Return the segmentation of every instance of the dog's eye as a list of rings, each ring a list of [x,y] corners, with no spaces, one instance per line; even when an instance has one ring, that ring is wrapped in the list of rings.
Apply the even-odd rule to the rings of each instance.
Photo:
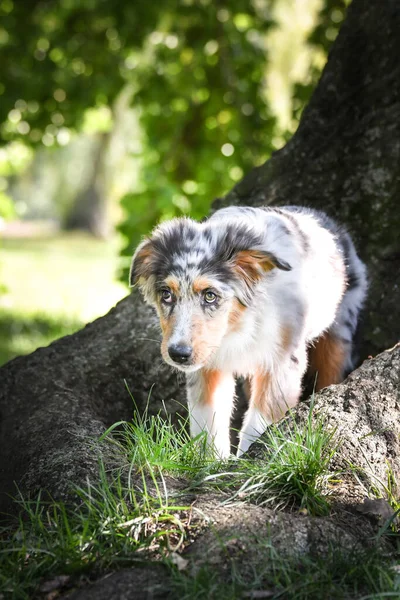
[[[168,289],[163,289],[161,292],[161,298],[163,302],[168,304],[171,303],[172,303],[173,297],[171,291],[167,290]]]
[[[217,295],[213,292],[211,290],[207,290],[204,294],[204,299],[207,303],[211,304],[215,302],[217,299]]]

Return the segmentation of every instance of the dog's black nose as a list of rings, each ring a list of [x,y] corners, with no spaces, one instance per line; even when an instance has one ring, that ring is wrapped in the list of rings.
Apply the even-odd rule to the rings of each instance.
[[[187,363],[192,354],[192,347],[182,344],[174,344],[169,347],[168,350],[169,355],[174,362],[182,364]]]

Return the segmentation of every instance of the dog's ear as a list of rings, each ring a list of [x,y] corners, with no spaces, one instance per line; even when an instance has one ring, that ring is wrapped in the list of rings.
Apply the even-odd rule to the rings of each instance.
[[[129,284],[131,287],[138,285],[147,300],[151,301],[150,297],[150,291],[152,286],[154,258],[155,252],[151,238],[145,238],[139,245],[134,253],[130,269],[129,280]]]
[[[248,284],[254,284],[258,282],[265,273],[275,268],[285,271],[290,271],[291,267],[287,262],[279,258],[272,253],[260,250],[241,250],[233,258],[234,269],[240,276],[244,277]]]
[[[239,278],[242,283],[237,291],[239,300],[245,305],[248,305],[251,301],[255,284],[260,281],[263,276],[268,272],[276,268],[285,271],[290,271],[292,267],[285,261],[272,253],[260,250],[253,250],[242,250],[236,253],[232,258],[232,264],[233,270]]]

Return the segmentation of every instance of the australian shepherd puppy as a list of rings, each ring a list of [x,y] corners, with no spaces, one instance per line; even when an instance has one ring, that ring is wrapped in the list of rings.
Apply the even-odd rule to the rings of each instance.
[[[134,255],[130,275],[130,285],[138,284],[147,302],[156,308],[163,333],[161,351],[165,362],[186,373],[188,402],[192,437],[205,429],[220,458],[230,455],[230,421],[234,400],[236,374],[250,378],[251,395],[240,433],[238,455],[242,454],[269,424],[278,420],[298,402],[307,365],[317,378],[316,389],[340,382],[352,368],[352,343],[367,287],[365,266],[358,257],[348,233],[323,213],[301,207],[288,206],[281,208],[232,207],[220,210],[205,222],[199,223],[187,218],[174,219],[157,227],[150,237],[141,242]]]

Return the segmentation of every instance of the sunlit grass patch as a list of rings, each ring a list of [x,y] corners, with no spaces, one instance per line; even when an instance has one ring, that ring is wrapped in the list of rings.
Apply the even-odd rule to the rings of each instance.
[[[21,355],[28,354],[40,347],[46,346],[56,339],[73,333],[83,327],[83,322],[66,317],[55,316],[45,313],[27,314],[0,308],[0,366],[15,357]]]
[[[154,481],[157,494],[148,494],[145,479],[141,495],[124,484],[120,475],[110,478],[101,465],[98,483],[76,490],[80,501],[74,506],[68,506],[61,502],[46,502],[39,496],[36,501],[20,500],[21,512],[18,528],[12,534],[5,528],[0,534],[0,591],[10,598],[23,600],[34,597],[41,581],[60,575],[72,576],[86,572],[93,574],[101,572],[111,567],[125,566],[141,558],[160,558],[164,551],[176,550],[183,542],[191,508],[171,504]]]
[[[52,237],[2,239],[0,245],[0,365],[20,354],[27,354],[39,347],[47,345],[56,339],[74,332],[80,328],[87,322],[104,314],[128,293],[128,289],[116,280],[118,246],[116,240],[106,241],[97,240],[85,234],[63,234]]]
[[[123,421],[114,424],[103,435],[101,440],[107,439],[109,443],[114,444],[125,458],[130,470],[134,472],[143,471],[147,473],[157,473],[180,476],[190,478],[198,476],[223,469],[223,463],[217,460],[214,450],[207,442],[207,436],[205,432],[192,439],[189,433],[188,419],[180,419],[178,424],[174,426],[168,414],[149,415],[147,408],[142,416],[136,409],[131,422]]]
[[[248,463],[250,476],[243,484],[238,493],[242,497],[246,497],[260,504],[271,502],[277,507],[296,506],[306,509],[311,514],[326,514],[330,511],[326,496],[329,491],[328,484],[335,477],[328,469],[337,448],[334,431],[327,429],[323,419],[317,417],[313,419],[311,410],[307,422],[300,425],[292,419],[290,428],[283,424],[270,426],[260,441],[262,448],[262,457],[253,463]]]
[[[29,238],[5,239],[0,241],[1,257],[1,281],[8,290],[6,295],[0,297],[0,307],[23,314],[45,313],[52,316],[60,316],[75,320],[86,322],[103,314],[128,292],[128,289],[116,281],[117,260],[118,248],[116,240],[106,241],[98,240],[82,233],[63,233],[57,236],[45,238]]]
[[[232,498],[249,501],[259,504],[270,504],[277,508],[301,508],[314,515],[329,514],[329,503],[327,499],[329,492],[329,485],[335,478],[335,474],[330,471],[330,464],[338,446],[334,431],[326,427],[323,417],[314,415],[311,406],[307,422],[298,424],[294,419],[284,421],[276,425],[269,426],[264,434],[258,441],[257,458],[251,459],[244,457],[238,460],[235,468],[230,472],[207,476],[207,482],[222,488],[227,487],[232,490]]]
[[[171,568],[166,573],[165,585],[170,597],[182,600],[217,598],[221,600],[263,597],[305,600],[328,598],[375,598],[400,597],[400,578],[386,558],[373,549],[346,555],[332,548],[326,556],[280,556],[267,534],[257,541],[257,550],[263,558],[261,570],[227,555],[227,564],[221,569],[219,563],[201,566],[191,565],[190,559],[183,571],[178,571],[169,560],[196,535],[197,524],[192,522],[193,508],[178,500],[178,493],[186,496],[189,489],[207,490],[207,486],[224,491],[220,501],[249,501],[281,508],[303,508],[313,515],[325,514],[330,510],[327,498],[331,477],[330,462],[337,448],[335,433],[327,427],[324,419],[310,410],[308,420],[301,424],[288,420],[269,429],[260,441],[257,457],[222,462],[217,461],[203,434],[191,440],[185,420],[175,427],[164,415],[135,414],[131,422],[118,422],[103,434],[97,443],[112,445],[118,457],[119,468],[109,471],[100,463],[98,480],[75,490],[79,502],[69,505],[59,502],[47,502],[40,497],[34,502],[20,500],[22,512],[17,529],[0,532],[0,591],[8,598],[25,600],[36,596],[42,584],[61,575],[71,586],[81,573],[93,578],[110,569],[126,566],[144,558],[160,560]],[[178,491],[171,485],[171,475],[183,482]]]

